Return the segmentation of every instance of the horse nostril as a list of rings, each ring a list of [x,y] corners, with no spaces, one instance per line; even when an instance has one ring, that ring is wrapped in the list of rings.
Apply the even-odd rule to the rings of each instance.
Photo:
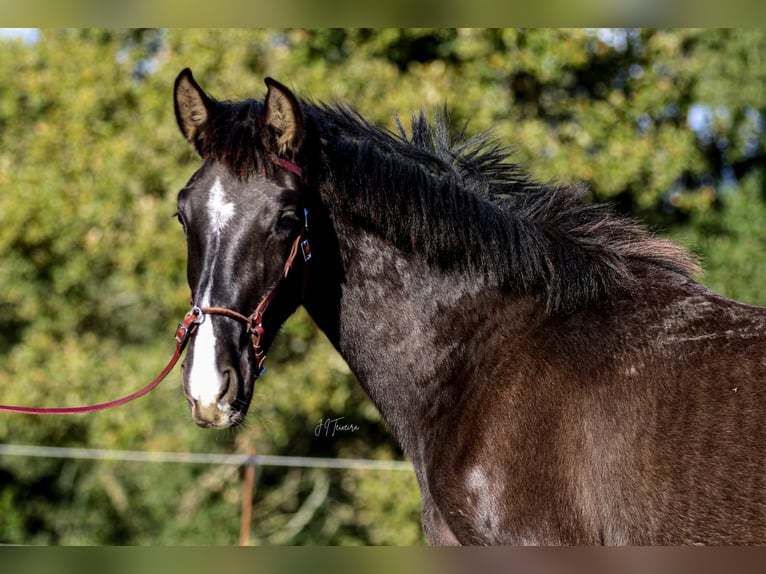
[[[218,403],[230,402],[234,397],[229,395],[236,395],[237,390],[236,387],[237,378],[234,369],[230,367],[222,370],[222,375],[223,383],[218,398]]]
[[[183,393],[190,407],[190,408],[194,409],[197,405],[197,401],[191,394],[187,384],[185,381],[182,387]]]

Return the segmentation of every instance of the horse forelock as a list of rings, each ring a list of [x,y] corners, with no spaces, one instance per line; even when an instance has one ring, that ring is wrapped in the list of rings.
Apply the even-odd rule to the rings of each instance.
[[[256,100],[249,99],[237,102],[216,102],[215,111],[215,118],[208,132],[205,134],[201,152],[204,157],[218,161],[233,175],[240,179],[244,179],[256,173],[274,175],[273,165],[268,161],[268,152],[265,141],[267,131],[264,123],[262,102]]]

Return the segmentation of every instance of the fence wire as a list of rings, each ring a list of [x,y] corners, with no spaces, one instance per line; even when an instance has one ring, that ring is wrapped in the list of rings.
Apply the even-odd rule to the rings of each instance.
[[[120,461],[201,464],[271,466],[358,470],[374,470],[413,471],[412,464],[406,461],[394,461],[363,459],[282,456],[272,455],[223,454],[183,452],[159,452],[47,446],[28,445],[0,444],[0,456],[13,456]]]

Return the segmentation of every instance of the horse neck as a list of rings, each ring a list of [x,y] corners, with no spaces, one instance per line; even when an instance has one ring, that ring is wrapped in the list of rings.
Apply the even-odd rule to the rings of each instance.
[[[338,260],[335,273],[318,268],[329,263],[317,260],[307,294],[306,308],[346,361],[386,421],[408,456],[416,461],[432,426],[428,421],[437,417],[458,399],[475,359],[472,355],[476,329],[488,328],[496,308],[487,298],[506,297],[485,286],[480,278],[434,269],[416,254],[403,253],[373,233],[336,223]]]

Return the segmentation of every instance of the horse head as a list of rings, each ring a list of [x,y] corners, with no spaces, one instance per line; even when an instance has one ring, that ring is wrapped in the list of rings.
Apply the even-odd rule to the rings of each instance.
[[[305,180],[300,163],[306,143],[305,120],[298,100],[284,85],[267,78],[267,93],[263,101],[219,102],[205,94],[187,68],[176,78],[174,94],[175,113],[182,135],[192,144],[204,163],[179,193],[177,215],[185,233],[188,250],[187,275],[198,323],[182,365],[183,387],[195,422],[202,427],[226,428],[242,422],[252,398],[254,382],[262,369],[263,357],[280,325],[301,303],[299,272],[288,273],[306,225]]]

